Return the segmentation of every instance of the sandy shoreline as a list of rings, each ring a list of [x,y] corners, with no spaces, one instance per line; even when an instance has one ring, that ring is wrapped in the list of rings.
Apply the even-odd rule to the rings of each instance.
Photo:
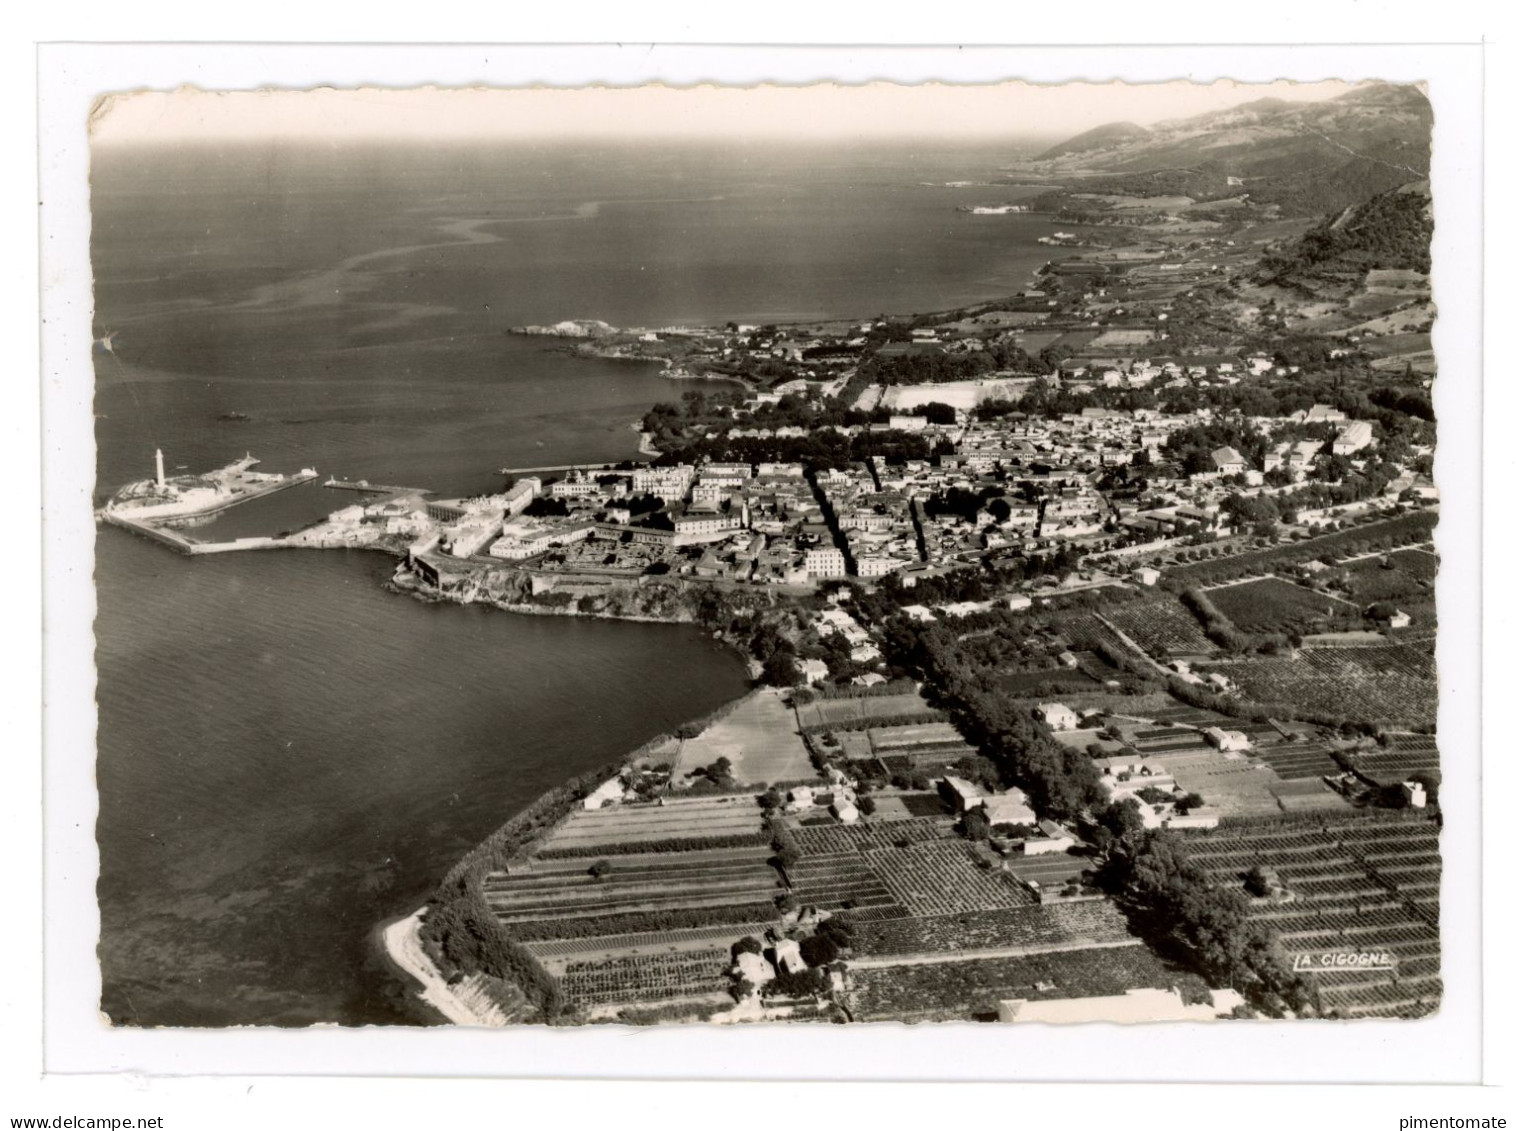
[[[426,954],[418,936],[425,908],[418,908],[415,912],[384,927],[382,933],[384,950],[390,961],[423,987],[416,995],[452,1024],[482,1027],[503,1027],[509,1021],[469,978],[454,987],[448,985]]]

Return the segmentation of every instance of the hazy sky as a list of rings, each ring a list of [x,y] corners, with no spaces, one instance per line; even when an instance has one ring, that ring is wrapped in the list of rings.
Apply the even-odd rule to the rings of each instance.
[[[1127,120],[1144,124],[1220,109],[1265,96],[1308,101],[1336,96],[1355,85],[1336,81],[1305,84],[1169,83],[1033,85],[1019,82],[977,86],[872,84],[864,86],[661,87],[551,89],[398,90],[378,89],[211,93],[184,89],[174,93],[146,92],[113,96],[98,107],[93,125],[97,144],[277,137],[314,140],[537,138],[570,136],[880,138],[898,136],[960,138],[1070,135],[1110,121]]]

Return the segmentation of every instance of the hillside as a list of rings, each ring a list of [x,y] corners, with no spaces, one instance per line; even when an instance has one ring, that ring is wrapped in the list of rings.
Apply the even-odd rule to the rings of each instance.
[[[1199,199],[1214,198],[1224,189],[1245,192],[1253,205],[1275,206],[1282,216],[1331,214],[1410,181],[1425,179],[1429,171],[1432,110],[1424,94],[1416,87],[1373,84],[1318,103],[1269,98],[1189,118],[1157,123],[1139,135],[1117,125],[1087,132],[1045,152],[1026,172],[1049,178],[1080,178],[1082,188],[1092,177],[1118,183],[1165,172],[1185,182],[1184,192]],[[1115,144],[1081,141],[1108,129],[1115,129]]]
[[[1132,122],[1115,122],[1091,129],[1050,148],[1037,156],[1036,160],[1051,160],[1074,154],[1084,154],[1109,148],[1149,136],[1149,130]]]
[[[1295,239],[1270,250],[1260,263],[1256,281],[1322,296],[1339,296],[1360,288],[1370,271],[1407,271],[1425,274],[1430,271],[1430,251],[1433,226],[1429,183],[1421,180],[1375,196],[1361,204],[1349,207]]]

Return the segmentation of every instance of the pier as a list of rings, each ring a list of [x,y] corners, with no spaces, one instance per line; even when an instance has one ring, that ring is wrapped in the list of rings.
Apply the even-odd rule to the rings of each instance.
[[[95,512],[97,519],[130,531],[190,556],[256,549],[280,548],[290,544],[283,537],[251,536],[219,541],[200,541],[186,537],[170,524],[178,522],[193,523],[212,518],[231,508],[318,479],[317,472],[309,471],[294,474],[279,480],[234,493],[229,497],[198,509],[136,517],[131,507],[120,508],[109,505]],[[245,471],[258,464],[258,460],[249,455],[229,465],[230,470]]]
[[[566,472],[579,470],[586,471],[603,471],[614,470],[623,462],[637,462],[635,461],[618,461],[601,463],[580,463],[564,465],[512,468],[507,467],[499,469],[499,474],[506,475],[513,475]]]
[[[268,536],[253,536],[218,542],[201,542],[187,538],[174,529],[154,524],[146,520],[135,520],[120,512],[107,510],[99,514],[103,521],[155,541],[185,555],[192,556],[247,550],[282,548],[290,544],[285,539]]]
[[[396,497],[407,495],[425,495],[431,493],[426,489],[391,485],[373,484],[366,481],[353,481],[339,480],[333,477],[321,484],[323,487],[338,490],[345,490]]]

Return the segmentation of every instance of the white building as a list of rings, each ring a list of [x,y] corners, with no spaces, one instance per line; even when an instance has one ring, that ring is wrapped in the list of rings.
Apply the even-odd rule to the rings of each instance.
[[[805,557],[805,567],[810,578],[815,579],[841,578],[846,575],[845,560],[842,551],[834,547],[828,548],[814,548],[807,551]]]
[[[1247,735],[1243,731],[1226,729],[1212,726],[1203,730],[1202,733],[1208,742],[1218,750],[1223,752],[1236,751],[1244,751],[1250,748],[1250,742]]]
[[[814,685],[825,679],[828,673],[828,667],[823,661],[816,659],[803,659],[797,665],[798,669],[808,684]]]
[[[1037,825],[1037,816],[1028,803],[1025,793],[1020,788],[1012,788],[1005,793],[984,796],[977,808],[982,808],[990,825]]]
[[[1054,702],[1038,704],[1037,712],[1052,730],[1069,730],[1078,728],[1079,720],[1077,713],[1064,704]]]
[[[1366,421],[1349,421],[1332,441],[1333,453],[1339,455],[1351,455],[1373,444],[1372,425]]]

